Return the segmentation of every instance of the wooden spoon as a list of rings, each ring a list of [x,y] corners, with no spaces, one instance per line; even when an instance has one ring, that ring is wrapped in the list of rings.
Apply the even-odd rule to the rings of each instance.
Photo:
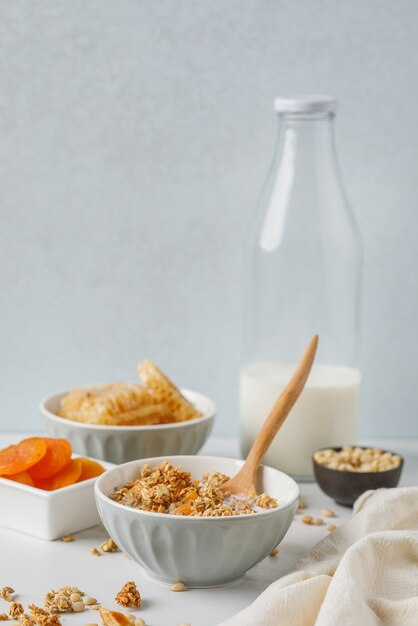
[[[291,379],[281,393],[267,417],[252,446],[244,464],[236,475],[221,485],[220,489],[228,493],[246,496],[256,495],[255,478],[258,467],[274,438],[302,391],[309,375],[315,356],[319,337],[315,335],[310,342]]]

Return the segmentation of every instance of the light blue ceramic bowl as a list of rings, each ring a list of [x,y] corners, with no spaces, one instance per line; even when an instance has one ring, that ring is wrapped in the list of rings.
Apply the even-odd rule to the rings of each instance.
[[[191,401],[202,414],[199,418],[184,422],[144,426],[117,426],[95,425],[77,422],[63,418],[58,415],[61,400],[68,392],[57,393],[46,398],[40,405],[40,410],[44,417],[44,421],[47,433],[52,437],[65,438],[70,442],[74,451],[82,455],[89,456],[117,464],[137,459],[163,455],[194,454],[198,452],[210,434],[216,414],[216,407],[210,399],[202,394],[194,391],[182,389],[182,393]]]
[[[236,459],[199,456],[172,456],[151,458],[132,462],[110,469],[98,478],[95,484],[95,497],[101,519],[109,534],[116,542],[150,577],[169,585],[180,581],[191,587],[207,587],[223,585],[238,579],[248,570],[267,556],[282,540],[294,519],[299,497],[299,488],[294,480],[278,470],[260,465],[257,480],[257,492],[265,492],[279,500],[279,508],[247,515],[220,517],[190,517],[169,515],[138,510],[113,501],[108,496],[117,488],[136,479],[145,463],[158,467],[165,457],[173,464],[191,472],[193,478],[199,479],[207,471],[219,471],[232,477],[244,462]]]

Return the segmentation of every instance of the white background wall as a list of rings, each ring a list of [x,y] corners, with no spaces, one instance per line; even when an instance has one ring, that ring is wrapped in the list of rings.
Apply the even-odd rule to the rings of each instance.
[[[219,405],[217,433],[234,434],[238,430],[237,383],[239,365],[240,259],[243,230],[255,203],[271,158],[276,127],[272,104],[273,96],[304,92],[329,92],[341,98],[337,140],[345,181],[365,239],[367,260],[364,320],[364,381],[361,430],[366,436],[418,436],[417,404],[418,302],[417,273],[418,243],[418,4],[413,0],[385,1],[283,0],[157,0],[1,0],[0,5],[0,355],[1,429],[41,429],[36,406],[40,397],[53,390],[92,382],[134,378],[137,360],[149,355],[180,383],[209,393]]]

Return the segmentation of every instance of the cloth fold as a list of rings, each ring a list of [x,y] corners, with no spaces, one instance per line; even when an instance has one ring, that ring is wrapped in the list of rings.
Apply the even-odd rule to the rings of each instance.
[[[365,492],[355,503],[352,518],[309,551],[292,572],[273,583],[246,609],[219,625],[222,626],[418,626],[418,488],[410,487]]]

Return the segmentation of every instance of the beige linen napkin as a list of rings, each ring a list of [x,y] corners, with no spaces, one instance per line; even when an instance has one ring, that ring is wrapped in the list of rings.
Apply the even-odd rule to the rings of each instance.
[[[386,490],[368,491],[356,501],[352,518],[337,530],[333,532],[308,552],[293,572],[270,585],[249,607],[225,622],[220,626],[418,626],[418,488],[399,488]]]

